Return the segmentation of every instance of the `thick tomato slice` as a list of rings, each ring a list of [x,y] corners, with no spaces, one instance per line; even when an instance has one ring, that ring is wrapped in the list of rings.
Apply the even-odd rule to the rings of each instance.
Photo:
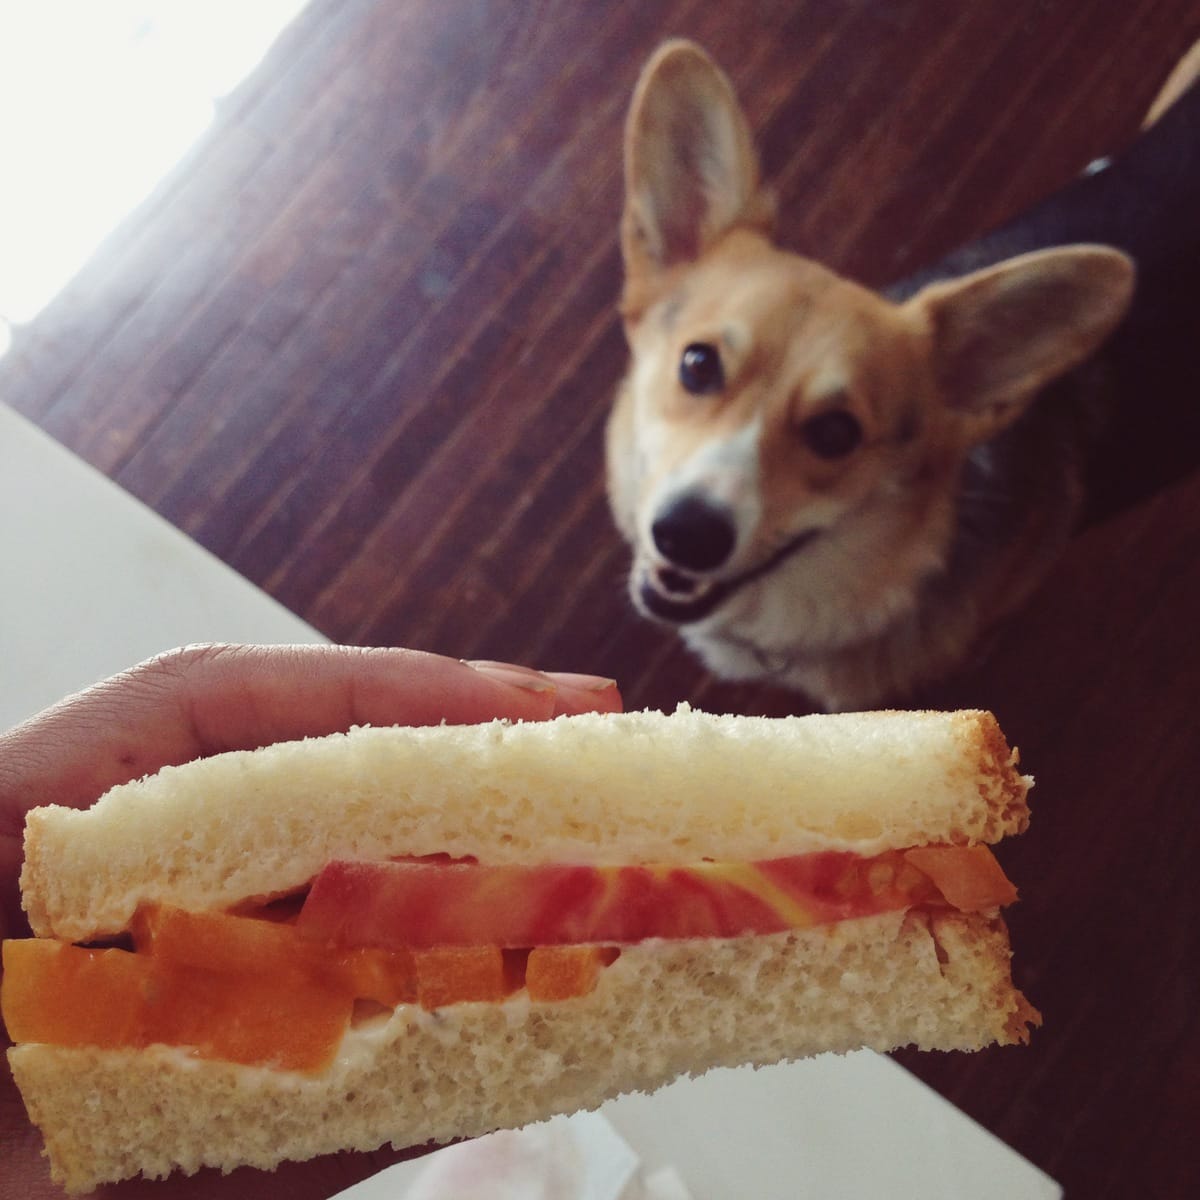
[[[652,937],[725,937],[776,932],[943,901],[934,876],[944,848],[934,848],[917,863],[895,850],[870,858],[830,851],[757,863],[698,863],[690,866],[484,865],[475,863],[333,862],[318,875],[297,919],[297,932],[324,946],[426,947],[496,945],[504,948],[589,943],[629,943]],[[970,902],[977,896],[963,888],[960,896]]]
[[[691,876],[647,867],[614,868],[552,865],[534,867],[457,864],[442,866],[403,862],[356,863],[336,861],[320,872],[297,921],[298,932],[322,944],[417,947],[494,945],[507,948],[601,941],[631,942],[654,936],[716,936],[721,909],[729,907]],[[770,920],[769,909],[750,898],[748,902],[758,920]]]

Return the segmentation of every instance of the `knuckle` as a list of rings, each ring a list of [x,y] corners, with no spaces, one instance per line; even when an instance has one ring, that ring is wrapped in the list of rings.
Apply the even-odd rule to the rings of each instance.
[[[127,674],[135,682],[152,685],[173,684],[185,679],[237,653],[238,647],[229,644],[212,642],[198,642],[176,647],[151,657],[132,667]]]

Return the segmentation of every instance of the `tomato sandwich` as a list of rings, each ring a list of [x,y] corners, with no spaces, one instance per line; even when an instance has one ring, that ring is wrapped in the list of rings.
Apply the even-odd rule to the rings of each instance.
[[[14,1078],[46,1144],[54,1177],[73,1193],[134,1175],[277,1164],[337,1150],[446,1141],[597,1105],[620,1092],[654,1089],[682,1074],[863,1047],[965,1050],[1024,1041],[1040,1017],[1011,982],[1009,938],[999,910],[1016,895],[989,846],[1028,825],[1027,779],[990,713],[895,712],[768,718],[716,716],[682,707],[674,713],[586,714],[543,723],[368,729],[202,759],[111,790],[90,809],[38,808],[27,817],[22,897],[35,936],[5,942],[0,992]]]

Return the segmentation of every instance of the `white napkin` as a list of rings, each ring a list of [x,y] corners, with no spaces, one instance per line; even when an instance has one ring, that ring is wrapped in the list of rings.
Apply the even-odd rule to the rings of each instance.
[[[651,1095],[627,1095],[605,1104],[599,1113],[562,1118],[512,1134],[497,1134],[395,1166],[343,1194],[340,1200],[550,1200],[689,1200],[688,1187],[696,1200],[857,1200],[866,1195],[898,1200],[1062,1200],[1060,1186],[887,1057],[864,1051],[845,1056],[825,1055],[795,1063],[712,1071],[697,1079],[680,1079]]]
[[[583,1113],[568,1117],[558,1117],[515,1131],[502,1131],[442,1149],[418,1161],[398,1165],[340,1194],[337,1200],[694,1200],[680,1176],[671,1166],[643,1173],[639,1156],[604,1117],[597,1113]]]

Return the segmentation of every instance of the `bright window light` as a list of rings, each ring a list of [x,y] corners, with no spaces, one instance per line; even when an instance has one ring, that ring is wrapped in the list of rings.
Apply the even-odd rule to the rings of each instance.
[[[152,190],[212,122],[215,101],[229,92],[254,69],[284,26],[305,6],[301,0],[0,0],[0,354],[6,341],[4,327],[29,322],[71,278],[115,225]]]

